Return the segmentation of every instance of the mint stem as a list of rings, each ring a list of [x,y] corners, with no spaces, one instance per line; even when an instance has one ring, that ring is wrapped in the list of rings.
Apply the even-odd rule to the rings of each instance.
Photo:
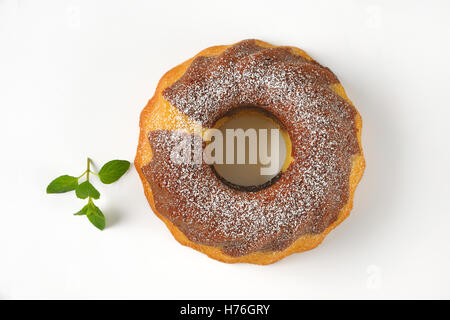
[[[87,159],[87,171],[86,175],[87,181],[89,181],[90,167],[90,163],[91,161],[89,157]]]
[[[84,176],[87,172],[87,170],[83,172],[83,174],[76,178],[79,179]]]

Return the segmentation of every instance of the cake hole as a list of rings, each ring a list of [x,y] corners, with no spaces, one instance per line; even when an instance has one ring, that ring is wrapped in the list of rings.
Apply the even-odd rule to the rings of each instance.
[[[222,182],[235,189],[245,191],[258,191],[271,185],[278,179],[289,164],[291,149],[290,139],[285,129],[275,116],[260,108],[254,107],[245,107],[231,113],[218,120],[214,127],[222,133],[222,141],[223,163],[213,163],[212,168]],[[211,143],[215,141],[213,137]]]

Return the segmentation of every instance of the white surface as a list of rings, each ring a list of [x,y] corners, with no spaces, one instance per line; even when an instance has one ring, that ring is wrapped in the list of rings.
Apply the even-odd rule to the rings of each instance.
[[[450,298],[450,275],[449,226],[450,222],[449,147],[450,16],[450,5],[448,1],[295,1],[158,1],[33,1],[3,1],[0,5],[0,83],[2,170],[0,222],[0,298]],[[363,145],[367,163],[366,172],[356,193],[354,211],[316,250],[294,255],[271,266],[229,265],[217,262],[177,243],[149,208],[134,168],[116,184],[105,186],[96,183],[103,195],[99,205],[107,216],[107,229],[100,233],[83,217],[71,216],[85,203],[72,195],[45,195],[45,188],[49,181],[62,173],[80,174],[84,169],[85,158],[90,155],[98,166],[113,158],[133,159],[137,142],[139,113],[153,93],[158,80],[166,71],[208,46],[232,43],[247,38],[258,38],[272,43],[299,46],[336,73],[364,118]]]

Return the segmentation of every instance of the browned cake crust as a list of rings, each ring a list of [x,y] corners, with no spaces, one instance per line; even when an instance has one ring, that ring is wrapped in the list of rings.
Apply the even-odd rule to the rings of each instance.
[[[361,118],[333,73],[313,60],[301,50],[291,47],[275,47],[257,40],[245,40],[234,45],[208,48],[193,58],[166,73],[159,83],[155,94],[141,114],[139,144],[135,164],[143,183],[145,192],[152,209],[166,224],[178,241],[220,261],[265,264],[272,263],[290,254],[311,249],[317,246],[329,232],[348,216],[352,206],[353,194],[364,170],[364,161],[361,145]],[[259,107],[276,116],[286,129],[292,142],[292,162],[273,185],[256,192],[245,192],[233,189],[221,182],[207,164],[175,164],[170,158],[172,148],[184,138],[201,144],[201,138],[196,130],[199,125],[208,128],[227,113],[243,106]]]

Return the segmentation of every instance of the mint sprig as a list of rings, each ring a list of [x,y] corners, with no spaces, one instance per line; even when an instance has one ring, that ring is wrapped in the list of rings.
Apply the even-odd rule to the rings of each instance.
[[[75,191],[76,196],[81,199],[88,199],[88,203],[79,211],[73,215],[86,215],[89,221],[96,227],[101,230],[104,230],[106,224],[105,217],[101,210],[94,204],[93,199],[98,200],[100,197],[100,192],[90,183],[90,174],[98,176],[103,184],[110,184],[120,179],[130,167],[130,162],[125,160],[112,160],[103,165],[98,174],[92,171],[90,167],[91,159],[87,157],[87,168],[85,172],[78,177],[67,175],[63,175],[53,180],[47,187],[46,191],[48,194],[59,193],[63,193],[76,190]],[[86,175],[86,180],[80,184],[79,180]]]

